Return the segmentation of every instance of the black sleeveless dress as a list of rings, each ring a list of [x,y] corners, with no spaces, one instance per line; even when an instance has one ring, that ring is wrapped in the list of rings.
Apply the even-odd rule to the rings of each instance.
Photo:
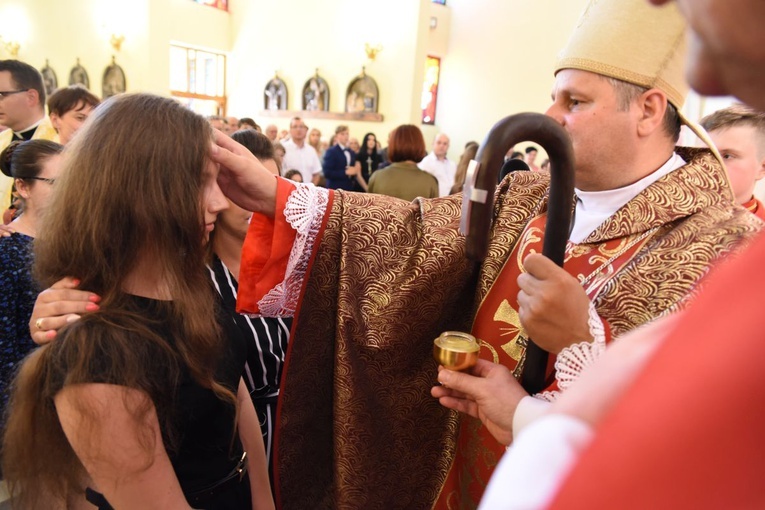
[[[181,363],[179,383],[173,398],[164,403],[154,402],[158,415],[165,413],[172,417],[172,431],[163,429],[161,419],[160,426],[168,455],[187,500],[192,507],[213,510],[249,510],[251,506],[249,479],[247,474],[210,495],[205,490],[225,478],[233,471],[242,458],[243,450],[236,428],[234,406],[216,396],[211,389],[200,386],[190,375],[187,368]],[[236,394],[247,354],[246,344],[230,315],[219,311],[218,316],[223,344],[216,365],[216,380]],[[131,304],[171,346],[175,346],[178,331],[168,313],[166,303],[142,297],[131,296]],[[167,377],[168,351],[137,337],[134,348],[148,350],[141,358],[150,360],[145,367],[147,376],[163,381]],[[92,382],[119,384],[119,381],[111,381],[102,374],[114,373],[113,367],[119,362],[119,353],[110,348],[106,340],[90,361],[92,369]],[[106,510],[112,508],[101,494],[89,488],[86,498],[98,508]],[[50,346],[66,352],[67,332],[62,329],[63,336]],[[78,322],[88,322],[85,316]]]

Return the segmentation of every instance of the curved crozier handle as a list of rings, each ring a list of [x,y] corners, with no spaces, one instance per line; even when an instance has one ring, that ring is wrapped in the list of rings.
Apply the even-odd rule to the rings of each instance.
[[[497,185],[497,179],[507,150],[518,142],[531,141],[543,146],[550,159],[551,180],[543,250],[543,254],[562,267],[566,244],[570,232],[574,186],[574,157],[570,139],[564,129],[550,117],[536,113],[523,113],[505,117],[494,125],[484,140],[476,156],[477,161],[471,162],[464,191],[461,229],[467,237],[466,243],[467,255],[471,260],[480,261],[486,257],[493,210],[494,191]],[[547,385],[545,379],[548,353],[537,346],[529,339],[521,382],[525,389],[533,394],[543,390]]]

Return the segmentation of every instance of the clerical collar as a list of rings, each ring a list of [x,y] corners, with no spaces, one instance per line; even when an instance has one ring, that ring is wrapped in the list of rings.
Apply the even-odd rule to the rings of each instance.
[[[34,134],[34,133],[38,126],[42,123],[43,119],[39,119],[37,122],[26,128],[19,131],[14,131],[13,133],[17,139],[30,140]]]
[[[580,243],[607,219],[623,206],[652,184],[672,171],[687,164],[678,154],[673,152],[672,156],[657,170],[631,185],[611,190],[597,191],[584,191],[574,188],[577,199],[574,225],[569,239],[575,243]]]

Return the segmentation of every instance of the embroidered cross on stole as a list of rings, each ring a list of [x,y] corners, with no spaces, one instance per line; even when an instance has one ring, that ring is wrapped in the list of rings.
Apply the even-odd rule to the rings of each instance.
[[[528,337],[519,319],[517,297],[519,290],[516,279],[523,271],[523,261],[530,253],[542,253],[543,238],[546,214],[542,214],[529,222],[512,252],[479,308],[474,323],[472,333],[481,343],[480,357],[507,366],[518,378],[524,365]],[[476,509],[491,474],[506,448],[495,440],[476,418],[462,417],[455,458],[435,508],[441,510]],[[569,242],[564,259],[564,269],[582,283],[588,296],[592,300],[609,280],[636,255],[650,237],[650,231],[599,243],[579,245]],[[555,356],[550,355],[548,365],[548,374],[552,374]],[[555,381],[545,390],[550,391],[558,389]]]

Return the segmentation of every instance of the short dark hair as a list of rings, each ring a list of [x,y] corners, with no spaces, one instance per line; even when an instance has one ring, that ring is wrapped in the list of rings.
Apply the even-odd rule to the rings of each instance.
[[[42,172],[43,164],[49,158],[60,153],[64,150],[62,145],[48,140],[35,139],[33,140],[12,142],[0,155],[0,172],[12,178],[24,180],[31,184],[31,180],[35,179]],[[19,196],[18,208],[23,211],[25,207],[25,200]]]
[[[248,117],[244,117],[240,119],[239,120],[238,127],[243,128],[244,125],[252,127],[254,129],[259,130],[260,128],[258,124],[254,121],[254,119]]]
[[[266,136],[253,129],[244,129],[237,131],[231,135],[232,139],[246,147],[249,151],[259,159],[265,160],[274,159],[274,145]]]
[[[7,176],[20,179],[29,179],[37,177],[42,170],[41,162],[51,156],[61,153],[63,149],[63,145],[47,140],[31,140],[27,141],[17,141],[10,144],[0,155],[0,169]]]
[[[27,63],[17,60],[7,59],[9,60],[0,60],[0,72],[5,71],[10,72],[12,80],[19,89],[26,90],[35,90],[38,94],[40,108],[43,109],[46,102],[46,93],[42,76],[39,71]]]
[[[421,131],[416,125],[407,124],[396,127],[389,135],[388,157],[391,162],[399,162],[408,160],[418,162],[424,158],[427,154],[424,138]]]
[[[600,75],[610,83],[616,92],[620,111],[626,111],[629,109],[632,102],[649,89],[615,78]],[[679,139],[682,123],[678,112],[675,106],[668,101],[663,121],[663,127],[666,134],[676,143]]]
[[[95,107],[100,104],[100,99],[80,84],[75,84],[58,90],[52,94],[48,100],[48,106],[49,114],[57,114],[59,117],[76,108],[82,103]]]
[[[300,171],[295,169],[290,169],[292,170],[288,170],[284,175],[284,178],[289,179],[291,180],[294,175],[300,175],[301,177],[301,182],[302,180],[302,174]]]
[[[535,151],[538,152],[538,149],[534,146],[529,146],[525,149],[525,153],[528,154]]]

